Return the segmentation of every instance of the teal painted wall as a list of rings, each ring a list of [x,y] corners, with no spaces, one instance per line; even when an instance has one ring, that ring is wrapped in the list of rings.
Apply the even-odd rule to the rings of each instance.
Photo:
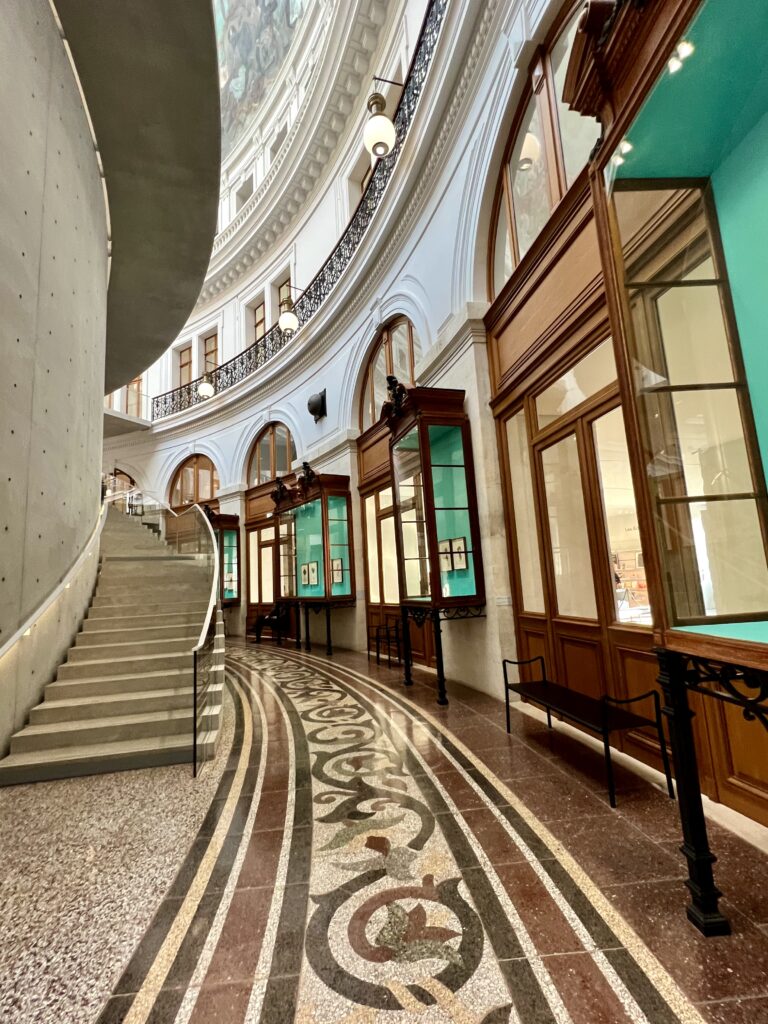
[[[768,278],[768,115],[766,113],[741,143],[714,172],[711,177],[733,300],[760,448],[764,467],[768,467]]]

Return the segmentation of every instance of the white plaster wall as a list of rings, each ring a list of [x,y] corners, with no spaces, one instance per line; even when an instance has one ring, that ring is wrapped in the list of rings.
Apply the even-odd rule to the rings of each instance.
[[[420,384],[465,388],[472,429],[487,597],[486,619],[445,624],[444,643],[447,675],[501,697],[501,658],[516,656],[495,425],[489,408],[490,382],[482,317],[488,307],[486,260],[490,214],[506,135],[522,88],[528,63],[560,0],[521,0],[480,5],[471,0],[465,4],[449,5],[443,51],[426,80],[444,102],[426,92],[421,102],[431,113],[406,144],[388,193],[342,282],[313,319],[261,373],[209,401],[204,408],[160,421],[150,433],[109,441],[104,458],[131,473],[140,485],[166,494],[172,473],[181,460],[194,451],[205,451],[218,467],[223,490],[240,495],[244,489],[247,457],[256,434],[271,419],[283,420],[294,434],[299,460],[308,459],[316,470],[351,475],[358,600],[354,613],[334,613],[334,643],[365,649],[365,619],[362,538],[356,474],[356,448],[362,369],[380,326],[399,313],[411,317],[425,352],[417,371]],[[462,83],[472,53],[476,76],[464,92],[443,151],[436,146]],[[306,410],[307,397],[324,387],[327,392],[328,416],[316,424]],[[477,28],[486,11],[490,12],[481,47]],[[306,244],[302,229],[291,244],[297,254]],[[313,621],[313,639],[323,640],[323,622]],[[230,293],[218,308],[230,310],[239,297]],[[321,222],[309,218],[315,247]],[[329,227],[326,244],[328,253],[337,237]],[[263,265],[250,280],[267,273]]]
[[[5,155],[0,182],[0,389],[0,647],[64,577],[82,550],[99,515],[107,279],[106,214],[96,157],[80,95],[47,0],[3,4],[0,10],[0,61],[5,86],[0,92],[0,149]],[[16,723],[46,681],[48,657],[41,661],[20,659],[18,673],[3,672],[0,682],[0,747],[11,708]]]

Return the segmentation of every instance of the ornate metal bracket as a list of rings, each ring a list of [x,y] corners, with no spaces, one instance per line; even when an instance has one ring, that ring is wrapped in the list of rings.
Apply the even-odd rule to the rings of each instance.
[[[740,708],[746,721],[758,721],[768,731],[768,672],[727,663],[721,663],[694,656],[687,656],[687,663],[685,671],[685,684],[689,690],[711,697]]]
[[[485,605],[480,606],[457,606],[440,609],[440,617],[446,621],[451,621],[473,619],[486,617]]]

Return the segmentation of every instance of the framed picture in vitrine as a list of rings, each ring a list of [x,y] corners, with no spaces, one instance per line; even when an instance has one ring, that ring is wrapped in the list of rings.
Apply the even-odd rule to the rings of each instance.
[[[306,587],[309,583],[309,563],[302,563],[300,568],[301,580],[301,584]]]
[[[438,546],[439,554],[439,566],[441,572],[451,572],[454,567],[451,549],[451,540],[444,540],[439,542]]]
[[[339,558],[332,559],[332,583],[338,584],[343,582],[343,559]]]
[[[450,541],[450,546],[452,555],[453,569],[457,571],[467,569],[467,549],[465,536],[459,538],[455,538]]]
[[[312,562],[308,563],[308,584],[315,587],[318,583],[318,564],[317,560]]]

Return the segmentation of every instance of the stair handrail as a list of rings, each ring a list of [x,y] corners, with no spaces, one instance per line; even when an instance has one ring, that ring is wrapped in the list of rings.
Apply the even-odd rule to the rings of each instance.
[[[100,505],[99,514],[89,537],[80,553],[56,586],[22,623],[18,628],[0,647],[0,660],[4,657],[22,637],[29,635],[42,617],[66,589],[70,587],[86,559],[93,555],[93,550],[100,538],[107,517],[106,512],[108,504],[116,500],[125,498],[132,490],[118,492],[105,496]]]
[[[138,493],[143,497],[148,497],[160,508],[169,513],[175,518],[180,518],[195,510],[199,513],[210,536],[213,554],[213,575],[207,612],[197,645],[192,649],[193,654],[202,649],[208,632],[212,615],[218,600],[219,570],[218,543],[209,518],[202,506],[198,503],[193,503],[180,512],[176,512],[169,503],[152,492],[137,487],[128,491],[119,492],[115,497],[125,498],[128,494]]]

